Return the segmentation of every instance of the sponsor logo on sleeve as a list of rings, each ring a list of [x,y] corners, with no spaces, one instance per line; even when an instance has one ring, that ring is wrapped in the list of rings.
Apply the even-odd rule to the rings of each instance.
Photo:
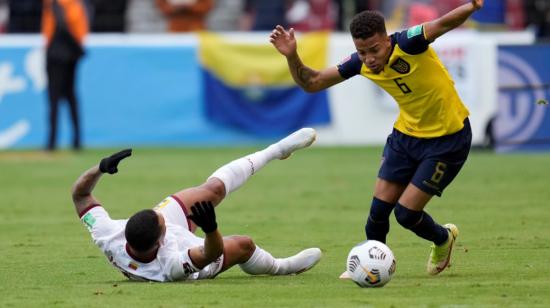
[[[90,213],[87,213],[82,219],[83,222],[86,227],[91,231],[93,227],[96,222],[96,220],[94,216]]]
[[[419,35],[422,34],[422,29],[423,29],[422,25],[417,25],[412,27],[407,30],[407,38],[411,38]]]

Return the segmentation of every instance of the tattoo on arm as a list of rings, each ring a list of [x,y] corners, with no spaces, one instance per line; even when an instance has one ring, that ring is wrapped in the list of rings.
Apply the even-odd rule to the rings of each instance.
[[[292,77],[298,85],[307,90],[311,88],[314,84],[314,78],[320,73],[308,67],[303,64],[299,57],[295,56],[297,57],[288,58],[288,63]]]
[[[99,166],[96,165],[85,172],[80,176],[74,184],[72,190],[72,197],[77,213],[79,214],[87,207],[91,205],[91,203],[96,202],[91,193],[102,174],[99,170]]]
[[[312,78],[315,74],[315,71],[310,68],[305,66],[306,65],[302,65],[302,66],[297,68],[297,75],[300,82],[302,84],[307,87],[312,85]]]

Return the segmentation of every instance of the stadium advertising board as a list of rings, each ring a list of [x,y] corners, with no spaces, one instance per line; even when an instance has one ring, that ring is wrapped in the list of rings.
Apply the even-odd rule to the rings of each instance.
[[[547,58],[550,53],[550,45],[534,45],[532,46],[505,46],[499,47],[498,61],[499,73],[499,87],[498,110],[494,123],[494,134],[497,151],[528,150],[550,150],[550,112],[546,103],[550,97],[550,63]]]

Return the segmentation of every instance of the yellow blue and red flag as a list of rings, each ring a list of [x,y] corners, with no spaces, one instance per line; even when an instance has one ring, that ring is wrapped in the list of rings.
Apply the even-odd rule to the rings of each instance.
[[[283,135],[302,127],[326,124],[330,123],[330,114],[327,91],[323,91],[311,94],[304,92],[293,80],[288,69],[286,59],[277,52],[269,43],[261,44],[233,42],[213,33],[206,32],[200,34],[199,54],[203,77],[206,115],[210,121],[242,130],[256,135],[265,136]],[[321,32],[305,34],[299,38],[298,50],[304,63],[315,69],[325,68],[327,61],[328,33]]]

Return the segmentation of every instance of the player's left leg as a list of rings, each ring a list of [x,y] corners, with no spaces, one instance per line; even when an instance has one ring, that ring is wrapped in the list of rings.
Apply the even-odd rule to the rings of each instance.
[[[405,191],[397,204],[395,208],[395,215],[398,222],[404,227],[410,230],[420,237],[429,241],[433,242],[427,268],[428,274],[435,275],[442,271],[450,265],[450,259],[453,246],[458,235],[458,230],[455,225],[450,224],[442,226],[435,222],[429,214],[423,210],[428,201],[431,199],[432,195],[421,190],[413,184],[410,184]]]
[[[250,237],[246,236],[232,236],[228,237],[224,237],[224,264],[221,271],[223,271],[235,265],[239,265],[243,271],[251,275],[284,275],[299,274],[310,269],[318,263],[322,254],[319,248],[312,248],[306,249],[293,256],[285,258],[275,258],[268,252],[256,245]]]
[[[468,156],[471,142],[471,132],[469,123],[467,118],[464,122],[464,128],[456,133],[438,138],[419,140],[419,144],[424,149],[421,154],[421,161],[410,183],[399,200],[395,208],[395,215],[399,223],[406,228],[411,230],[420,237],[433,242],[427,268],[428,273],[434,275],[439,273],[449,266],[452,249],[458,235],[458,230],[454,224],[438,225],[429,214],[423,210],[433,195],[440,196],[445,188],[452,182],[463,166]]]
[[[253,275],[290,275],[302,273],[310,269],[318,263],[321,257],[321,251],[317,248],[312,248],[306,249],[295,255],[287,258],[275,258],[268,252],[257,246],[249,236],[234,235],[224,237],[224,250],[223,257],[202,269],[199,273],[199,279],[212,278],[238,264],[244,272]]]

